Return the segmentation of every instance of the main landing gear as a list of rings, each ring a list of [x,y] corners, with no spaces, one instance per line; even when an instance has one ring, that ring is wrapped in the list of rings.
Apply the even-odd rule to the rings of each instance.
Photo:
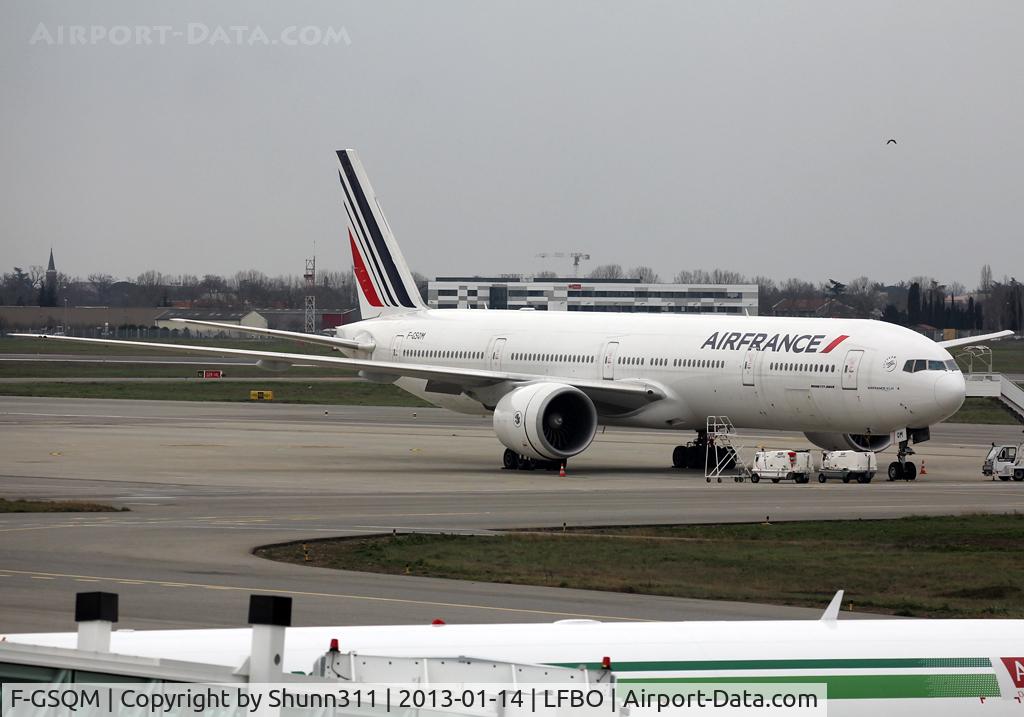
[[[674,468],[705,470],[706,466],[709,441],[708,431],[697,431],[696,439],[686,444],[675,447],[672,454],[672,464]],[[736,464],[735,455],[730,455],[721,467],[724,470],[732,470]],[[714,465],[714,458],[710,463]]]
[[[683,469],[703,469],[705,465],[708,442],[708,435],[706,431],[698,431],[696,439],[686,444],[675,447],[672,454],[672,467]]]
[[[506,449],[503,454],[502,463],[505,470],[522,470],[531,471],[536,469],[554,471],[558,471],[564,463],[556,461],[545,461],[536,459],[521,455],[510,449]]]
[[[909,441],[904,440],[899,443],[897,456],[897,460],[890,463],[888,469],[888,477],[889,481],[903,480],[908,481],[914,481],[917,476],[917,469],[915,463],[907,460],[907,456],[915,454],[913,449],[909,447]]]

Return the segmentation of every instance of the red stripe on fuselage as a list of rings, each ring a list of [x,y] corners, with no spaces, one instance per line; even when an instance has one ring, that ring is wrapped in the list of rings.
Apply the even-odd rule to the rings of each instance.
[[[360,254],[357,248],[351,229],[348,230],[352,254],[354,270],[355,275],[361,290],[370,305],[374,307],[380,307],[383,305],[376,291]]]
[[[828,353],[832,351],[838,345],[849,337],[848,335],[841,335],[835,339],[820,352],[823,353]]]

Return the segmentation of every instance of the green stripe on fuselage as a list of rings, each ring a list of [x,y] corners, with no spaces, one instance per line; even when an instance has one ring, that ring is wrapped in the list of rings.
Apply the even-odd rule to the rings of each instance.
[[[718,670],[851,669],[942,668],[966,668],[991,667],[990,658],[849,658],[845,659],[794,659],[772,660],[708,660],[686,661],[643,661],[613,662],[612,669],[616,672],[668,672]],[[602,663],[550,663],[554,666],[571,668],[584,667],[591,670],[602,670]]]

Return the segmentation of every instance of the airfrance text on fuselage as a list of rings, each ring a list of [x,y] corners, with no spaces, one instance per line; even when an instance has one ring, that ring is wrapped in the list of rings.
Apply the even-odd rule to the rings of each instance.
[[[819,348],[826,338],[826,335],[749,333],[729,332],[715,332],[701,345],[701,349],[708,348],[719,350],[739,350],[745,348],[752,350],[803,353],[827,353],[849,336],[843,335],[828,343],[823,349]]]

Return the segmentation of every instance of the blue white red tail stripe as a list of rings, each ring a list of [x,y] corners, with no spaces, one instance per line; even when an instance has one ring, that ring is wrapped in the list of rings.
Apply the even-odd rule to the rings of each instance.
[[[400,252],[360,162],[352,150],[338,150],[339,179],[343,189],[344,203],[349,224],[348,240],[353,254],[353,266],[360,292],[361,306],[365,314],[367,309],[374,309],[377,316],[393,310],[405,311],[425,308],[408,267]]]

